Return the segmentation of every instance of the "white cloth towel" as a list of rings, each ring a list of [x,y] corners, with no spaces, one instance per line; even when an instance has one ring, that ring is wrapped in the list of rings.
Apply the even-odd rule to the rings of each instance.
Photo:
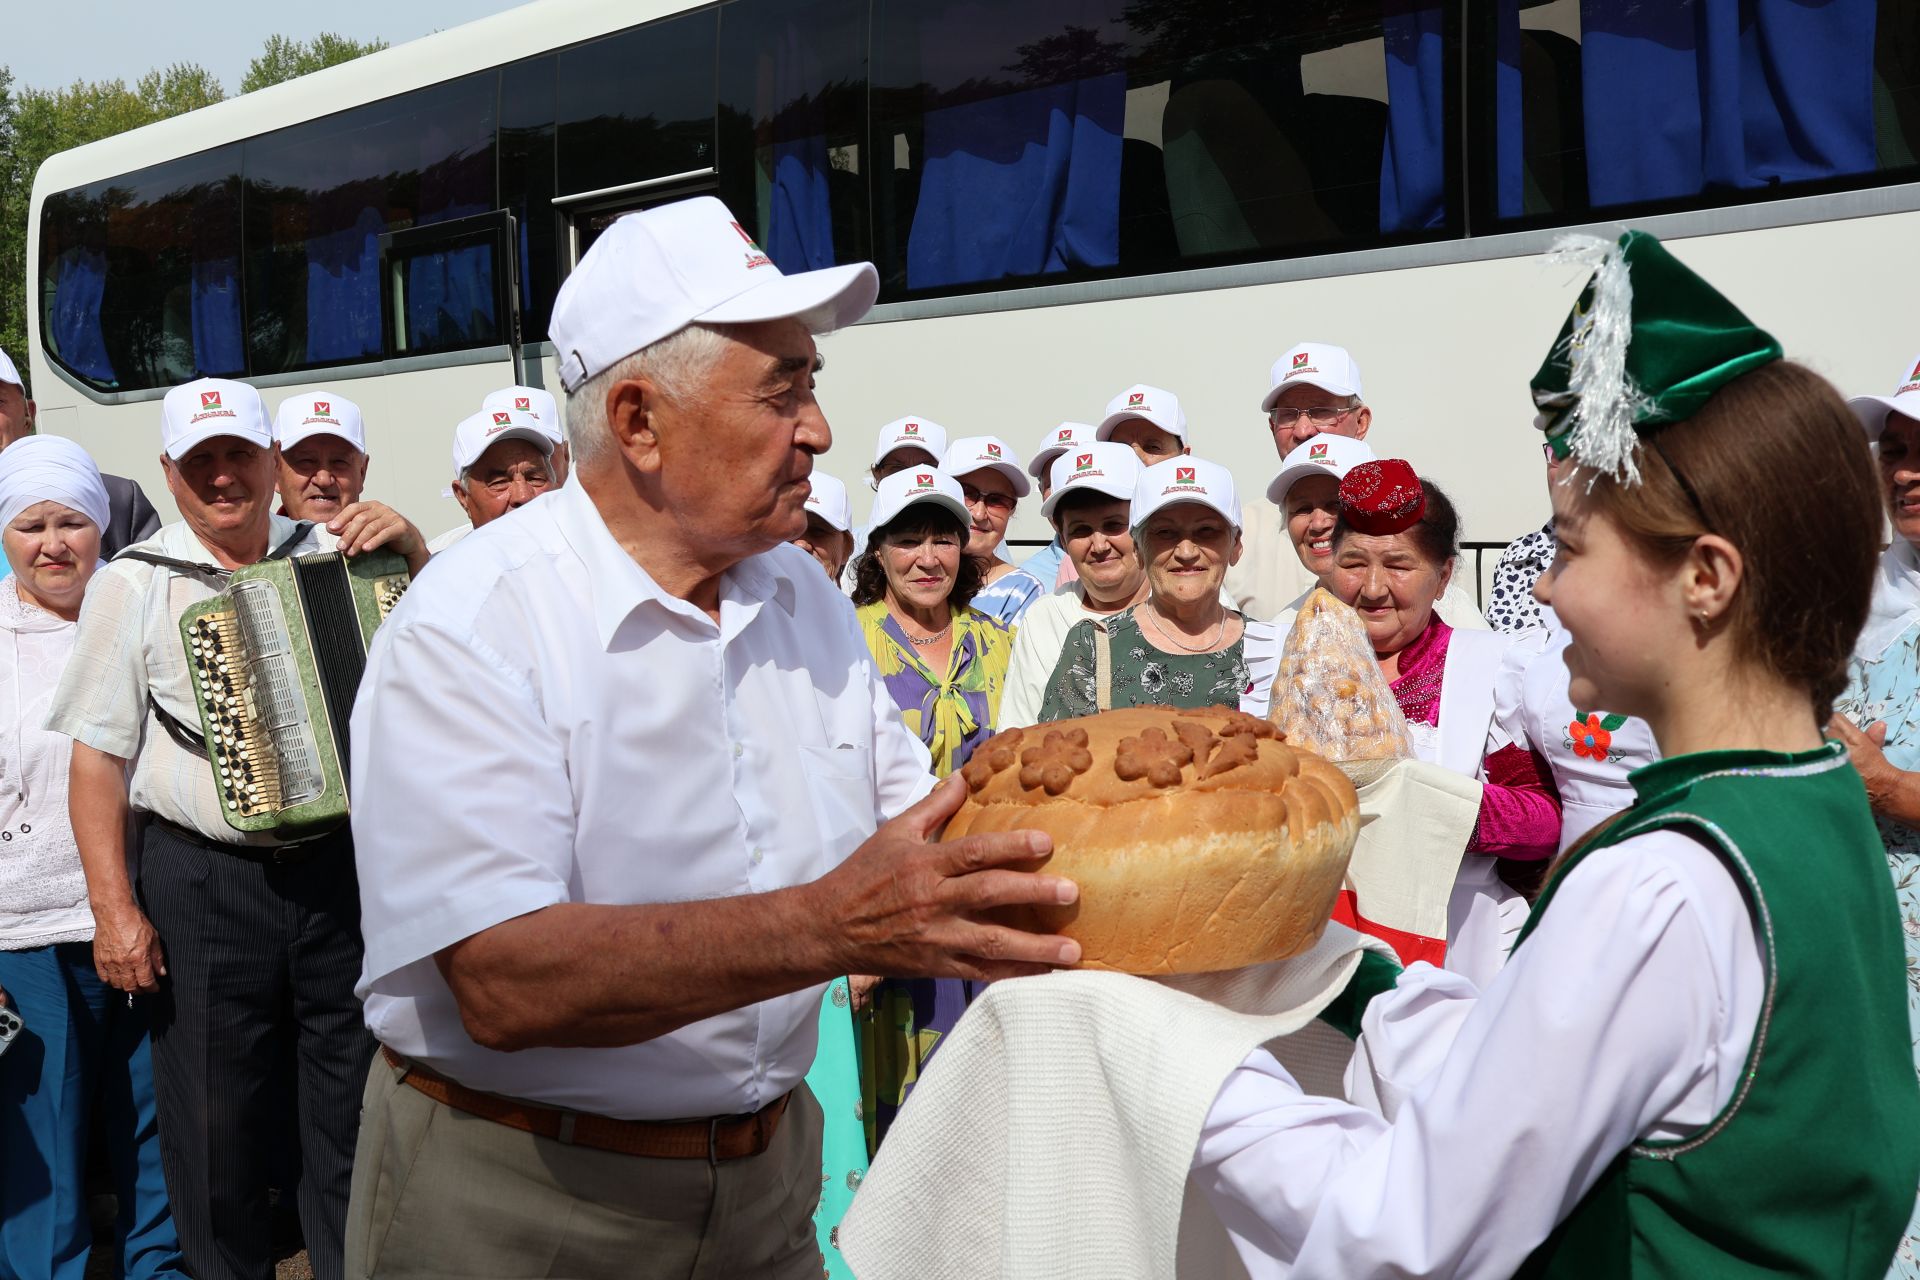
[[[1254,1048],[1303,1027],[1344,988],[1366,950],[1385,945],[1331,923],[1316,947],[1294,960],[1234,971],[1161,980],[1076,970],[993,984],[951,1033],[900,1115],[840,1229],[841,1251],[860,1280],[1160,1280],[1175,1275],[1188,1170],[1204,1119],[1223,1080]]]

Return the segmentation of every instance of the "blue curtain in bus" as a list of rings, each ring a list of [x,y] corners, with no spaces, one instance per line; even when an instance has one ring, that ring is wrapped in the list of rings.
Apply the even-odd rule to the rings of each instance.
[[[1382,20],[1388,96],[1387,136],[1381,160],[1380,223],[1382,232],[1409,231],[1443,226],[1446,218],[1446,164],[1445,51],[1442,7],[1438,2],[1389,4]]]
[[[374,208],[362,208],[353,226],[307,240],[307,315],[306,358],[310,364],[357,359],[379,354],[383,342],[379,303],[379,237],[385,229],[384,219]]]
[[[481,244],[413,258],[407,260],[406,350],[442,348],[492,339],[496,334],[492,246]]]
[[[757,35],[764,49],[762,79],[754,109],[756,127],[769,129],[772,139],[763,186],[758,193],[762,248],[783,272],[817,269],[836,264],[830,200],[830,157],[825,135],[826,118],[818,96],[829,80],[806,32],[789,21],[776,32],[762,31]]]
[[[1870,171],[1876,166],[1872,83],[1877,0],[1668,0],[1655,4],[1626,0],[1582,0],[1582,59],[1587,177],[1594,205],[1687,196],[1712,188],[1747,188]]]
[[[65,364],[84,377],[103,383],[113,383],[116,375],[106,350],[101,320],[106,268],[105,255],[79,247],[61,254],[54,269],[54,297],[47,319],[54,350]]]
[[[924,169],[908,245],[908,285],[914,289],[1117,264],[1119,253],[1119,202],[1126,81],[1123,71],[927,112],[923,119]]]
[[[237,258],[222,258],[209,261],[195,261],[192,271],[191,294],[191,323],[196,374],[201,375],[225,375],[244,371],[241,306]]]

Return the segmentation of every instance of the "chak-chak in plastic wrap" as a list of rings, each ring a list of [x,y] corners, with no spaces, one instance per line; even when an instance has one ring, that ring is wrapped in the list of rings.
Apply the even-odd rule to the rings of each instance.
[[[1290,743],[1335,762],[1404,758],[1414,754],[1407,723],[1381,671],[1360,616],[1323,588],[1315,589],[1303,604],[1283,651],[1272,694],[1270,718]]]

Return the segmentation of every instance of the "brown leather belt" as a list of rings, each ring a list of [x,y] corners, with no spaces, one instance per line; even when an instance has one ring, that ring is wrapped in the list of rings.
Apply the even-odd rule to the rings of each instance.
[[[734,1160],[757,1155],[769,1148],[792,1094],[783,1095],[754,1114],[662,1122],[628,1121],[556,1109],[467,1088],[382,1046],[384,1059],[399,1072],[404,1083],[443,1105],[514,1129],[569,1144],[634,1156],[676,1159]]]

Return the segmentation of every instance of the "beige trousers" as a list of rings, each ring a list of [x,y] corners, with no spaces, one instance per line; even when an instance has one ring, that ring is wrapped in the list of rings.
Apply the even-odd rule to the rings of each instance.
[[[644,1277],[665,1280],[819,1280],[824,1270],[812,1219],[820,1191],[822,1115],[806,1086],[797,1087],[770,1148],[759,1156],[711,1164],[704,1160],[635,1157],[562,1144],[446,1107],[402,1083],[398,1071],[377,1055],[364,1094],[346,1233],[346,1276],[351,1280]]]

